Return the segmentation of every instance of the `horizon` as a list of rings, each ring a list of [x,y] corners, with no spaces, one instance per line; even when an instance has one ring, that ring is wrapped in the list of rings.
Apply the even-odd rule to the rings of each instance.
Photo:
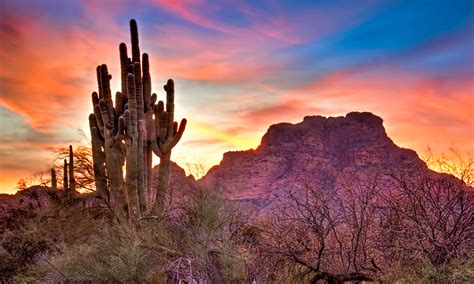
[[[105,3],[72,1],[57,2],[49,1],[12,1],[0,4],[0,35],[4,44],[0,48],[0,57],[3,63],[0,69],[0,142],[0,193],[14,193],[17,180],[49,169],[53,160],[51,149],[70,145],[87,145],[90,139],[87,117],[91,111],[90,94],[97,90],[95,67],[106,62],[112,75],[112,92],[120,90],[119,42],[129,42],[128,21],[133,18],[137,20],[142,50],[150,54],[153,91],[163,98],[162,86],[168,78],[174,79],[176,86],[177,119],[188,118],[189,126],[171,158],[188,171],[186,163],[204,163],[207,169],[219,163],[224,152],[256,148],[270,125],[282,122],[298,123],[309,115],[340,116],[353,111],[368,111],[382,118],[387,134],[398,146],[415,150],[420,155],[426,154],[429,146],[435,154],[448,153],[453,146],[464,154],[473,152],[474,123],[473,110],[474,70],[473,1],[456,1],[457,5],[441,1],[431,1],[429,7],[420,2],[366,1],[356,7],[347,2],[293,5],[289,2],[228,5],[198,1],[109,1]]]

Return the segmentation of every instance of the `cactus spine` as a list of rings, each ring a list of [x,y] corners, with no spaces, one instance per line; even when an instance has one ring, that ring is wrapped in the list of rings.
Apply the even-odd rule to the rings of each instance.
[[[130,20],[131,42],[131,58],[128,57],[126,43],[119,44],[121,75],[121,92],[116,92],[115,105],[111,98],[110,81],[111,77],[105,64],[97,67],[98,93],[94,92],[92,96],[94,111],[89,117],[96,186],[98,194],[108,200],[112,208],[119,213],[126,207],[129,219],[133,221],[147,214],[158,214],[162,213],[169,191],[169,167],[172,148],[177,144],[182,136],[186,126],[186,119],[182,120],[180,124],[174,121],[174,82],[170,79],[164,87],[166,94],[166,112],[162,100],[156,104],[157,95],[152,93],[149,59],[146,53],[140,58],[138,31],[135,20]],[[156,191],[151,190],[152,170],[152,159],[153,153],[160,158],[160,175]],[[124,180],[122,169],[125,163],[126,172]],[[152,192],[156,192],[155,198],[150,197]]]

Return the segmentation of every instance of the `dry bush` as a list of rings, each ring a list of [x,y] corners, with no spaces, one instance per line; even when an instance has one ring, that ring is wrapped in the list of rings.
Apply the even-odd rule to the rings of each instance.
[[[303,190],[296,190],[289,193],[290,202],[272,215],[262,226],[263,230],[261,240],[256,252],[259,256],[256,262],[261,263],[261,273],[265,281],[298,281],[309,282],[326,281],[330,283],[338,283],[342,281],[374,281],[380,271],[372,248],[370,232],[373,226],[375,207],[372,202],[375,194],[371,187],[362,187],[357,192],[353,191],[325,189],[308,186]]]
[[[77,189],[82,192],[95,191],[95,181],[93,164],[92,157],[92,151],[90,147],[86,146],[79,146],[74,148],[73,154],[74,156],[74,177],[76,184]],[[56,157],[55,162],[56,166],[54,167],[56,171],[58,177],[58,181],[58,186],[62,186],[63,180],[62,178],[59,178],[63,176],[63,165],[62,161],[69,158],[69,147],[62,147],[53,150]]]
[[[442,273],[449,270],[450,265],[454,262],[463,262],[474,254],[474,195],[470,188],[461,181],[445,175],[417,172],[393,176],[393,188],[380,194],[380,223],[381,233],[379,237],[379,245],[388,260],[395,262],[401,261],[408,266],[415,266],[420,263],[429,263],[437,272]]]
[[[247,266],[245,260],[238,250],[233,238],[235,230],[239,229],[235,225],[237,221],[237,213],[231,204],[220,197],[217,193],[208,191],[204,189],[196,189],[192,196],[190,202],[185,205],[171,223],[168,229],[176,237],[173,241],[173,249],[180,253],[170,260],[174,260],[178,257],[184,257],[192,260],[198,278],[204,278],[213,283],[243,282],[247,280]]]
[[[254,263],[259,269],[261,281],[269,281],[290,282],[294,281],[313,282],[324,281],[338,283],[345,281],[397,280],[409,282],[430,281],[465,281],[472,278],[474,246],[474,195],[472,189],[462,180],[456,179],[451,175],[436,173],[423,169],[407,171],[403,169],[380,177],[360,179],[355,175],[341,188],[322,188],[308,187],[290,192],[289,203],[276,211],[261,225],[262,233],[253,248],[258,256]],[[460,172],[470,172],[459,168]]]
[[[61,200],[56,201],[52,200],[50,204],[35,210],[29,210],[23,211],[29,214],[27,219],[23,216],[17,218],[14,226],[7,226],[0,237],[0,245],[5,258],[9,259],[6,265],[15,269],[8,274],[1,274],[2,279],[9,279],[17,274],[24,273],[37,265],[40,260],[46,258],[59,251],[64,244],[70,245],[84,242],[92,234],[104,226],[108,219],[105,211],[99,208],[90,208],[86,209],[79,204],[73,203],[65,203]],[[4,266],[1,266],[0,271],[4,270]]]
[[[60,210],[52,214],[50,209],[24,227],[25,233],[20,235],[26,239],[26,231],[31,238],[38,241],[47,240],[47,249],[39,251],[31,258],[31,262],[14,279],[21,282],[32,281],[65,282],[65,281],[120,282],[141,283],[145,282],[162,283],[167,282],[167,266],[178,258],[191,258],[196,272],[213,283],[240,283],[247,280],[247,267],[232,238],[234,231],[235,213],[228,204],[215,194],[197,190],[190,202],[178,212],[170,213],[169,217],[162,220],[143,219],[138,226],[113,224],[108,215],[94,215],[86,208],[69,204],[59,204]]]
[[[453,147],[448,153],[442,154],[435,154],[429,148],[427,155],[421,159],[424,160],[428,167],[437,172],[450,174],[458,178],[464,182],[469,186],[474,186],[474,159],[470,153],[461,153],[461,151]]]

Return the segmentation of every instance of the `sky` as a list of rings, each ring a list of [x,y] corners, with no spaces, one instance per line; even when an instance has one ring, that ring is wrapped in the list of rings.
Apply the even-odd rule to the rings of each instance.
[[[369,111],[382,117],[388,134],[397,145],[413,149],[422,155],[430,148],[436,153],[444,153],[454,147],[462,153],[472,153],[474,149],[474,1],[453,0],[449,1],[293,1],[113,0],[98,1],[92,0],[0,0],[0,192],[14,193],[17,180],[49,169],[55,160],[51,150],[61,146],[89,144],[88,116],[91,111],[90,93],[97,89],[95,69],[98,64],[107,63],[112,76],[113,92],[120,89],[118,44],[129,41],[128,21],[132,18],[137,19],[142,51],[150,54],[153,90],[163,99],[162,86],[168,78],[174,78],[176,86],[176,118],[188,118],[188,128],[171,157],[187,170],[198,164],[206,168],[219,163],[225,151],[256,148],[270,124],[282,122],[298,123],[307,115],[341,116],[351,111]]]

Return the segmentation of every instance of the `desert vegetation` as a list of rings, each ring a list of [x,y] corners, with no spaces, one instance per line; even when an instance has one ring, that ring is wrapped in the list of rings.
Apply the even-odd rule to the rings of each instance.
[[[185,279],[202,283],[311,283],[376,282],[431,283],[462,283],[472,281],[474,260],[472,256],[474,220],[473,192],[461,181],[443,176],[437,179],[422,173],[406,175],[400,172],[384,182],[393,184],[392,191],[385,190],[378,178],[352,177],[345,188],[330,188],[308,185],[290,190],[287,203],[263,216],[250,215],[239,205],[223,198],[214,190],[197,187],[182,200],[173,199],[173,204],[160,219],[144,219],[134,224],[117,222],[111,210],[94,194],[81,194],[72,199],[63,197],[61,190],[44,189],[51,198],[49,205],[35,206],[36,210],[19,210],[2,222],[2,278],[17,281],[56,281],[175,282]]]
[[[260,263],[270,264],[263,267],[263,275],[278,282],[290,279],[312,283],[322,280],[331,283],[366,281],[411,282],[444,282],[448,283],[472,280],[472,255],[474,219],[473,192],[462,181],[444,178],[436,179],[429,176],[416,174],[416,178],[403,176],[391,177],[389,182],[394,184],[389,190],[379,185],[376,179],[362,181],[357,179],[350,181],[357,186],[339,189],[307,187],[290,192],[290,201],[261,224],[260,243],[256,248]]]
[[[443,159],[430,159],[426,162],[434,168],[437,164],[446,173],[441,174],[422,167],[408,170],[402,167],[363,175],[356,171],[339,173],[337,178],[344,181],[341,186],[313,183],[288,189],[285,201],[268,211],[254,212],[243,204],[225,198],[218,189],[195,183],[192,189],[181,193],[175,198],[171,178],[171,153],[185,131],[186,119],[177,124],[174,115],[174,83],[170,78],[164,86],[166,104],[151,92],[151,79],[148,54],[140,54],[137,25],[133,19],[130,23],[132,45],[129,59],[126,44],[120,44],[121,92],[117,92],[113,102],[110,86],[111,77],[105,64],[97,67],[98,92],[91,94],[94,112],[90,115],[91,147],[70,147],[57,150],[58,166],[52,169],[47,179],[43,175],[39,186],[29,187],[30,180],[21,182],[17,203],[3,207],[0,228],[0,280],[14,282],[74,282],[183,283],[342,283],[346,282],[457,283],[474,281],[474,193],[472,189],[472,162],[464,162],[451,166]],[[153,172],[153,154],[159,159],[158,173]]]

